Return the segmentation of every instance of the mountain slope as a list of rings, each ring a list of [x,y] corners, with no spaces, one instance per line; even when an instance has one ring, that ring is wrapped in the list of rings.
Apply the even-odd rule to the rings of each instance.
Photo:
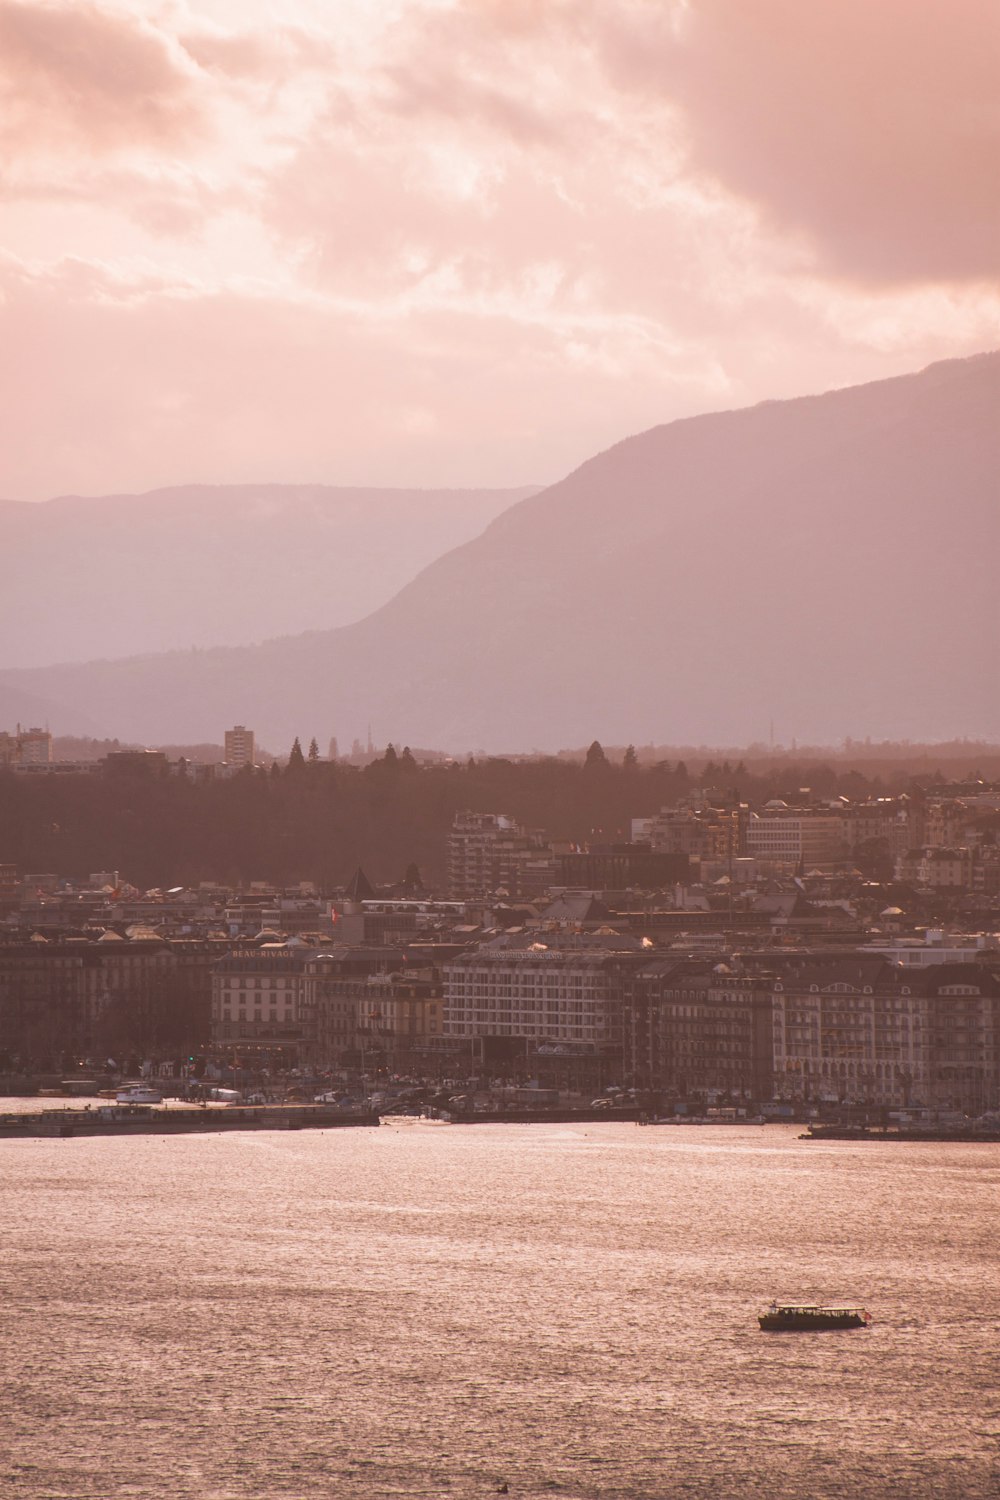
[[[118,735],[157,740],[204,737],[232,719],[254,724],[264,743],[283,748],[295,734],[338,734],[342,744],[372,721],[375,737],[455,748],[551,748],[592,739],[727,742],[767,737],[771,719],[781,739],[833,740],[845,734],[924,738],[995,735],[1000,728],[1000,633],[994,560],[1000,552],[1000,353],[931,366],[919,374],[816,396],[675,422],[617,444],[556,485],[506,511],[479,537],[434,562],[378,612],[352,626],[253,647],[4,675],[3,682],[63,705],[58,728],[71,731],[78,714]]]
[[[38,504],[0,501],[0,662],[8,668],[105,656],[120,657],[180,647],[245,644],[278,635],[345,624],[366,616],[436,557],[476,535],[506,507],[535,490],[389,490],[280,485],[188,486],[134,495],[61,498]]]

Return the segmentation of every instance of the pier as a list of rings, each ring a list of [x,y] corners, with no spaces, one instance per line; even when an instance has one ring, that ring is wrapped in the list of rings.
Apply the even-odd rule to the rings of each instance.
[[[196,1106],[157,1106],[118,1104],[103,1104],[96,1107],[51,1109],[32,1112],[0,1114],[0,1141],[11,1139],[91,1136],[200,1134],[252,1130],[340,1129],[355,1127],[377,1127],[380,1122],[377,1113],[347,1113],[324,1105]]]

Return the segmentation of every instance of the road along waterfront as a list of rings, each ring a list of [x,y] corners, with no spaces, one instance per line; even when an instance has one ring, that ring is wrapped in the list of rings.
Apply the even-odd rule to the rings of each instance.
[[[401,1119],[379,1129],[0,1141],[0,1317],[4,1346],[0,1401],[7,1418],[0,1492],[16,1499],[257,1500],[488,1496],[502,1484],[528,1500],[665,1500],[665,1496],[882,1497],[975,1500],[997,1494],[1000,1429],[996,1344],[1000,1310],[995,1227],[1000,1148],[990,1144],[799,1142],[795,1126],[641,1129],[629,1124],[465,1126]],[[805,1301],[861,1300],[876,1316],[869,1330],[769,1340],[756,1317],[773,1295]]]

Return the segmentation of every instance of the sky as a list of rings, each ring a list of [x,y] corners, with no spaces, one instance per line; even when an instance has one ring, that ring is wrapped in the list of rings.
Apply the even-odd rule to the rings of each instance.
[[[0,497],[27,500],[191,482],[288,482],[423,486],[549,483],[619,438],[677,417],[879,378],[1000,345],[1000,5],[986,0],[356,0],[0,0]]]

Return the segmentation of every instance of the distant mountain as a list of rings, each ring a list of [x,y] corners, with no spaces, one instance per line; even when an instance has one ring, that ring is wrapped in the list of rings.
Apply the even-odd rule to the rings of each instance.
[[[50,701],[53,727],[67,733],[86,722],[123,737],[160,741],[217,737],[219,723],[252,723],[265,745],[282,750],[295,734],[349,740],[371,721],[376,739],[464,748],[529,749],[602,741],[728,743],[767,738],[772,720],[781,741],[834,742],[845,734],[920,739],[995,737],[1000,729],[1000,588],[1000,354],[992,353],[862,387],[675,422],[626,440],[591,460],[563,481],[505,511],[483,534],[436,561],[370,617],[354,625],[243,649],[198,652],[2,675],[0,723],[9,688]]]
[[[476,535],[505,508],[536,490],[394,490],[282,485],[188,486],[104,497],[66,496],[43,503],[0,502],[0,666],[6,668],[131,655],[193,646],[242,645],[280,635],[350,623],[371,613],[436,557]]]

